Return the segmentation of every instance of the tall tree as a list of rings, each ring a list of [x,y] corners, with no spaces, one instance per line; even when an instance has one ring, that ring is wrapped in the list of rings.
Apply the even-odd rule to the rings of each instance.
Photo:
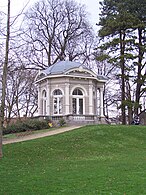
[[[28,60],[29,58],[29,64],[35,68],[43,69],[53,64],[58,61],[67,59],[72,61],[73,60],[82,58],[84,60],[88,56],[90,51],[89,48],[93,41],[93,31],[87,19],[87,14],[84,7],[77,3],[73,0],[41,0],[36,3],[32,8],[28,10],[25,16],[24,22],[24,26],[25,36],[21,36],[26,40],[26,47],[24,47],[24,56]],[[85,53],[89,53],[85,57]]]
[[[8,65],[9,50],[9,46],[10,32],[10,0],[8,0],[8,4],[7,21],[7,31],[6,40],[5,59],[3,67],[2,80],[2,96],[1,100],[0,115],[0,158],[2,158],[2,134],[4,122],[5,112],[4,114],[5,110],[5,105],[6,89],[6,83],[7,79]]]
[[[102,10],[101,16],[99,24],[101,25],[101,28],[99,32],[99,36],[101,37],[102,41],[105,40],[105,43],[101,45],[102,50],[105,50],[110,56],[111,57],[110,62],[114,65],[118,67],[119,67],[119,72],[118,76],[121,81],[121,101],[122,123],[126,125],[126,110],[127,104],[126,93],[126,85],[125,85],[127,81],[131,77],[132,79],[133,64],[133,60],[137,58],[136,57],[134,50],[136,48],[134,42],[135,44],[135,36],[136,38],[135,30],[137,27],[138,21],[139,19],[132,13],[130,9],[133,2],[132,2],[128,0],[103,0],[105,1],[101,2]]]
[[[137,70],[137,74],[135,80],[136,85],[135,96],[135,110],[134,108],[135,115],[139,115],[140,99],[146,90],[145,84],[146,80],[146,69],[145,71],[146,62],[145,58],[146,52],[146,40],[145,36],[146,30],[146,2],[142,0],[137,1],[135,0],[129,0],[129,4],[128,6],[130,13],[132,13],[135,17],[137,22],[136,26],[137,40],[135,44],[138,52],[137,59],[137,63],[135,63]]]

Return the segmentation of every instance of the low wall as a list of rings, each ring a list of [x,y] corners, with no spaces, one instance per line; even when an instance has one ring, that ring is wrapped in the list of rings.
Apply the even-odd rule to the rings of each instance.
[[[67,124],[107,124],[107,123],[104,117],[101,117],[103,118],[96,116],[98,115],[70,115],[62,116],[56,115],[58,116],[39,116],[34,118],[38,118],[40,120],[46,119],[47,120],[51,120],[55,122],[57,122],[62,119],[64,119],[65,120]]]

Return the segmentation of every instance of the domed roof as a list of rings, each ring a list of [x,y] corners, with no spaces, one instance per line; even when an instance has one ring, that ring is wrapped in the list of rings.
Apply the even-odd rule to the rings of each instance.
[[[48,75],[51,74],[60,74],[64,73],[69,70],[75,68],[79,68],[81,66],[85,68],[86,69],[88,68],[82,65],[82,64],[78,62],[66,61],[61,61],[59,62],[58,62],[46,69],[47,70],[41,71],[44,73]]]
[[[64,75],[63,76],[67,75],[66,76],[70,74],[70,77],[72,74],[75,78],[76,76],[79,77],[79,76],[81,77],[87,78],[88,77],[96,79],[99,81],[104,82],[106,82],[107,78],[104,77],[106,76],[98,75],[95,73],[90,69],[84,65],[78,62],[68,61],[61,61],[52,65],[46,69],[42,71],[39,72],[35,79],[37,83],[45,78],[49,78],[56,77],[56,75],[60,77],[60,76]],[[74,71],[75,71],[73,75],[72,73]],[[81,72],[82,72],[82,76],[81,76]]]

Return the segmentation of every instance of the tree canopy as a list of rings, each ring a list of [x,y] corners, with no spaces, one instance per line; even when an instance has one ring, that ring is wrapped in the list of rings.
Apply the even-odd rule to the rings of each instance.
[[[58,61],[67,59],[71,61],[80,59],[81,61],[85,62],[90,54],[89,49],[93,42],[93,30],[90,25],[87,18],[87,13],[84,6],[78,3],[73,0],[66,0],[62,1],[58,0],[41,0],[36,3],[26,12],[24,20],[24,29],[22,37],[26,42],[24,49],[24,57],[28,59],[30,64],[41,69],[43,69],[53,64]]]

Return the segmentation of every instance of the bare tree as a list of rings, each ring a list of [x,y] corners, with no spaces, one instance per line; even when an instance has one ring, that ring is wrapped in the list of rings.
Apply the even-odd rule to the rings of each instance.
[[[9,67],[9,68],[7,84],[6,103],[6,108],[7,124],[9,123],[12,117],[17,117],[19,120],[23,114],[24,115],[27,117],[30,116],[32,117],[37,108],[37,91],[34,83],[34,79],[36,75],[35,71],[22,69],[21,67],[18,67],[13,64],[14,65]]]
[[[116,66],[113,66],[110,62],[110,58],[106,52],[102,52],[98,49],[95,49],[94,54],[94,68],[98,75],[102,75],[107,77],[105,78],[108,78],[108,80],[105,84],[104,93],[104,106],[105,104],[104,110],[104,114],[108,119],[111,112],[113,113],[113,110],[117,111],[118,107],[119,97],[120,99],[120,97],[115,89],[119,89],[117,88],[118,84],[117,83],[118,81],[115,75],[119,74],[118,73],[118,70]]]
[[[4,119],[5,113],[4,115],[5,108],[5,104],[6,88],[7,75],[8,69],[8,62],[9,52],[9,48],[10,32],[10,0],[8,0],[8,5],[7,20],[7,31],[6,40],[5,59],[3,67],[2,82],[2,98],[1,102],[0,117],[0,158],[2,158],[2,132],[4,123]]]
[[[29,64],[35,68],[43,69],[51,65],[60,60],[66,60],[64,59],[74,60],[83,58],[88,57],[83,55],[86,53],[90,53],[88,49],[93,41],[93,31],[88,22],[87,18],[87,14],[84,7],[77,3],[73,0],[67,1],[68,0],[63,1],[55,0],[43,0],[36,3],[31,9],[27,11],[24,21],[25,30],[25,36],[23,35],[22,37],[26,42],[24,49],[24,55],[25,59],[29,60]]]
[[[2,91],[0,107],[0,159],[2,156],[2,132],[4,128],[4,123],[6,115],[5,114],[7,113],[5,113],[7,105],[7,101],[6,101],[8,96],[7,94],[8,88],[7,84],[9,71],[9,67],[10,63],[14,57],[12,52],[14,48],[13,46],[16,40],[15,38],[16,38],[18,30],[12,27],[15,26],[15,23],[19,17],[22,13],[24,9],[15,17],[11,17],[10,14],[10,0],[8,0],[7,13],[5,14],[4,12],[3,16],[4,22],[6,17],[7,17],[7,24],[2,24],[0,34],[2,38],[1,39],[0,45],[1,55],[1,62],[0,67],[2,70],[2,77],[1,81],[2,85]],[[13,97],[13,93],[9,95],[11,96],[12,95]],[[11,28],[11,32],[10,34],[10,30]],[[6,41],[5,43],[3,42]]]

